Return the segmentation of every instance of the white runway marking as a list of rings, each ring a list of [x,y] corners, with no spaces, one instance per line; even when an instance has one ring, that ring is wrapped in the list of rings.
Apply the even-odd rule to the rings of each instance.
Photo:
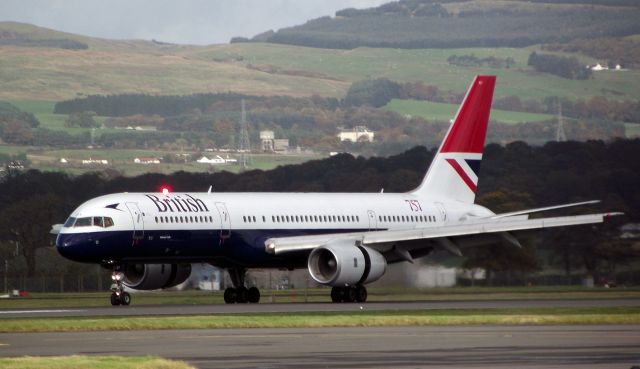
[[[68,310],[62,309],[54,310],[48,309],[50,310],[14,310],[0,311],[0,314],[36,314],[41,313],[43,314],[56,313],[82,312],[87,310]]]

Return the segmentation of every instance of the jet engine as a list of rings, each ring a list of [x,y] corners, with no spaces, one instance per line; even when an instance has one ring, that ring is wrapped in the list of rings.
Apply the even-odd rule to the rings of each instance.
[[[308,260],[308,269],[313,279],[320,284],[334,286],[361,285],[378,280],[385,273],[386,267],[386,260],[379,252],[368,247],[355,245],[352,240],[347,242],[336,242],[320,246],[314,249],[310,254]]]
[[[140,290],[152,290],[173,287],[187,280],[191,273],[191,264],[127,264],[124,269],[124,285],[130,288]]]

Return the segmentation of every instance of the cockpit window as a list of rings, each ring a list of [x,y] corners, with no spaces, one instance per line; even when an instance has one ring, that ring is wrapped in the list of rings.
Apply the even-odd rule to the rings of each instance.
[[[103,217],[93,217],[93,225],[95,226],[104,227]]]
[[[69,218],[65,224],[65,227],[83,227],[92,226],[102,227],[106,228],[114,225],[113,219],[109,217],[84,217],[82,218]]]
[[[70,217],[65,221],[64,226],[65,227],[69,228],[73,226],[76,220],[76,218],[74,217]]]
[[[74,226],[75,227],[80,227],[91,226],[92,224],[92,218],[90,217],[86,217],[82,218],[78,218],[75,223]]]

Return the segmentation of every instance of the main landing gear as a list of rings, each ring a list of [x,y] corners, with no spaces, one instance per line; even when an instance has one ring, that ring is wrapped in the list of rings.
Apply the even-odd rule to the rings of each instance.
[[[245,286],[245,281],[246,269],[240,268],[230,268],[228,272],[234,287],[225,289],[224,296],[224,300],[226,304],[241,303],[258,303],[260,299],[260,292],[258,288],[252,287],[247,289]]]
[[[366,302],[368,295],[366,287],[362,285],[357,285],[355,286],[333,287],[331,291],[331,298],[333,303],[347,302],[351,303],[356,302]]]
[[[113,282],[111,288],[112,293],[110,299],[111,305],[115,306],[120,305],[128,306],[131,302],[131,297],[129,293],[125,291],[122,280],[124,276],[121,272],[119,266],[114,266],[111,278]]]

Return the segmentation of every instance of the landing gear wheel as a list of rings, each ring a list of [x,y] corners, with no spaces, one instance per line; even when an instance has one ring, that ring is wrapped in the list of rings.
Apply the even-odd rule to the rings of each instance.
[[[337,303],[339,303],[343,301],[343,294],[344,296],[343,288],[339,287],[332,287],[331,294],[331,296],[332,302]]]
[[[121,304],[120,298],[115,292],[111,294],[110,301],[112,306],[117,306]]]
[[[235,288],[226,288],[224,294],[224,299],[225,303],[230,304],[236,303],[237,301],[237,293]]]
[[[121,305],[127,306],[130,305],[131,301],[131,297],[129,293],[125,292],[124,291],[121,295],[120,300]]]
[[[248,302],[251,303],[258,303],[260,300],[260,293],[259,289],[255,287],[251,287],[248,291]]]
[[[248,290],[244,287],[239,287],[241,288],[237,288],[237,296],[236,301],[239,303],[247,303],[248,299]]]
[[[359,285],[355,287],[355,297],[356,295],[355,301],[359,302],[361,303],[366,302],[368,295],[366,287],[362,286],[363,285]]]
[[[124,276],[121,272],[122,266],[117,264],[113,264],[112,267],[113,269],[111,278],[112,280],[110,301],[112,306],[125,305],[129,305],[131,301],[131,296],[127,293],[123,291],[124,287],[123,282]]]
[[[356,287],[352,286],[348,286],[350,287],[344,287],[344,301],[350,303],[352,303],[356,301]]]

